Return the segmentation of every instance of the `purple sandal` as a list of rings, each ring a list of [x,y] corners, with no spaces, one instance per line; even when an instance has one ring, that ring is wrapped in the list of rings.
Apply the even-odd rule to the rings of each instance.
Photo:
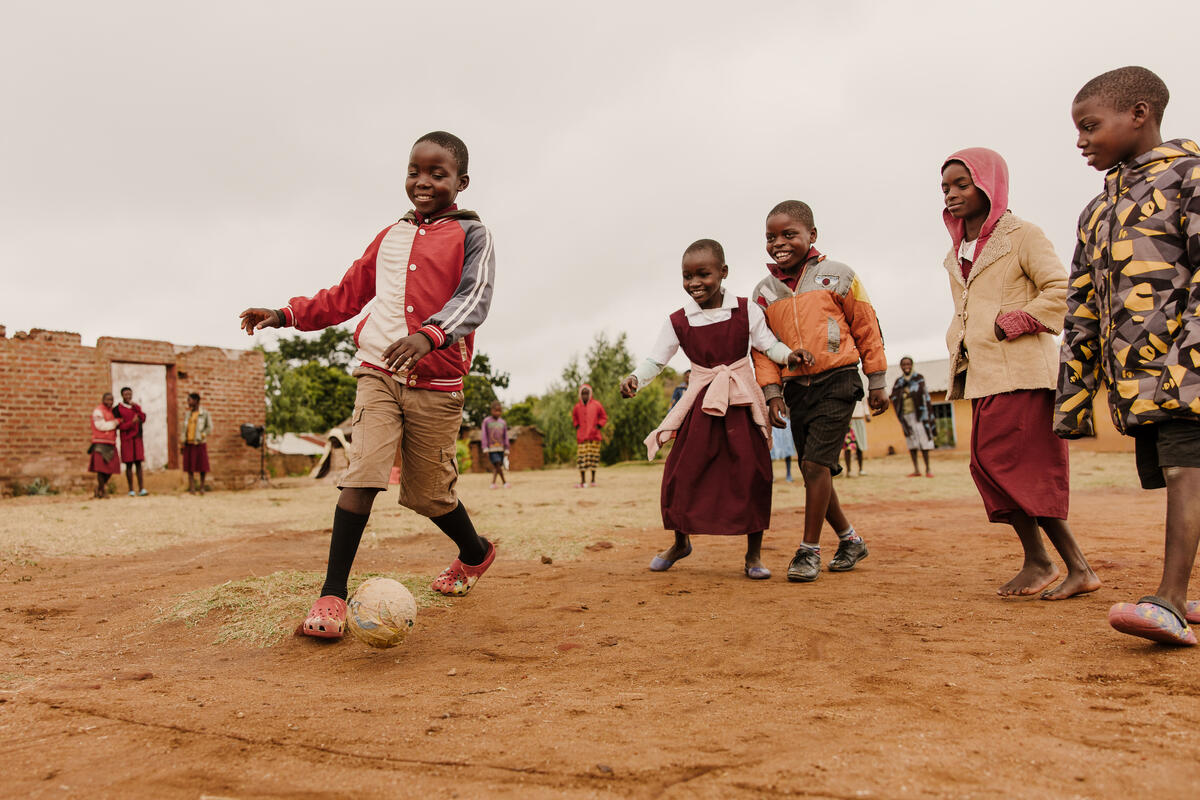
[[[1136,603],[1118,603],[1109,610],[1109,623],[1115,630],[1161,643],[1185,646],[1193,646],[1197,644],[1197,639],[1184,616],[1169,602],[1153,595],[1140,598]]]

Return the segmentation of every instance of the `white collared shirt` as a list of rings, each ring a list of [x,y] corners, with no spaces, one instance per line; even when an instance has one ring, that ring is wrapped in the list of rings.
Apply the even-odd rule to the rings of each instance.
[[[637,378],[639,391],[658,375],[679,349],[680,344],[669,316],[661,328],[657,338],[646,359],[632,374]],[[747,311],[749,326],[749,340],[748,355],[751,348],[763,351],[773,362],[786,365],[791,350],[777,339],[767,325],[763,310],[755,303],[747,301]],[[690,295],[685,301],[683,309],[688,324],[692,327],[701,327],[729,320],[738,304],[738,298],[733,292],[725,291],[719,308],[702,309]]]

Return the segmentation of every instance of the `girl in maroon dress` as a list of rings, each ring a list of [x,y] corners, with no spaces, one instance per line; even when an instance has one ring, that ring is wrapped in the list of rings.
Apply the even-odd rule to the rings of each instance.
[[[951,388],[947,399],[967,398],[972,400],[971,471],[990,521],[1012,525],[1024,549],[1024,564],[1016,576],[997,590],[1001,596],[1040,596],[1055,601],[1100,588],[1068,525],[1069,476],[1067,443],[1051,431],[1058,370],[1058,348],[1054,335],[1061,331],[1066,308],[1067,273],[1042,230],[1008,212],[1008,168],[999,153],[983,148],[969,148],[953,154],[942,165],[943,217],[953,243],[945,261],[956,311],[946,338],[951,357]],[[1046,551],[1039,528],[1044,532],[1066,564],[1068,575],[1058,587],[1047,590],[1060,574]]]
[[[132,389],[124,386],[121,390],[121,402],[113,409],[120,422],[121,458],[125,466],[125,474],[130,496],[135,496],[133,485],[133,475],[136,469],[138,489],[136,495],[143,496],[148,494],[144,487],[143,466],[144,457],[143,424],[146,419],[146,415],[138,404],[132,402]]]
[[[747,535],[745,575],[757,581],[771,576],[761,560],[761,538],[770,521],[772,472],[768,446],[770,427],[762,394],[758,388],[749,354],[752,345],[778,363],[795,365],[812,358],[803,350],[792,352],[769,332],[761,308],[726,293],[721,285],[728,272],[721,244],[706,238],[687,247],[682,260],[683,287],[689,298],[683,307],[669,316],[648,359],[619,386],[624,397],[631,397],[654,378],[680,347],[691,361],[691,377],[686,391],[646,442],[650,459],[666,439],[675,438],[664,469],[661,497],[664,528],[675,532],[675,545],[653,558],[649,569],[662,572],[692,552],[691,534]]]

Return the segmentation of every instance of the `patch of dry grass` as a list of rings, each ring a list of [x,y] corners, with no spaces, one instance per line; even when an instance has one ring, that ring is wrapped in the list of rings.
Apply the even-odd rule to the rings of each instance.
[[[241,641],[260,647],[268,647],[279,643],[292,634],[298,621],[306,614],[324,579],[323,572],[293,570],[252,577],[194,590],[181,596],[173,607],[161,614],[156,623],[180,621],[193,628],[214,613],[223,616],[213,644]],[[428,588],[433,576],[382,575],[399,581],[411,591],[419,609],[436,605],[448,605],[446,598]],[[348,584],[351,595],[361,582],[382,573],[367,573],[354,576]]]

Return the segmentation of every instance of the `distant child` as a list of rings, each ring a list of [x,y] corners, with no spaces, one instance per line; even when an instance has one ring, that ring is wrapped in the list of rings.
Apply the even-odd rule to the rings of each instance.
[[[591,470],[591,487],[596,488],[596,471],[598,466],[602,440],[601,430],[607,422],[607,414],[600,402],[594,398],[592,387],[586,383],[581,385],[578,392],[578,401],[572,409],[572,424],[576,431],[577,439],[577,467],[580,472],[580,482],[576,488],[584,488],[588,485],[586,479],[586,470]]]
[[[918,477],[922,475],[918,461],[918,451],[923,458],[926,477],[932,478],[933,474],[930,465],[930,452],[935,446],[936,421],[924,376],[914,370],[914,363],[912,357],[904,356],[899,363],[901,371],[892,388],[890,400],[904,433],[912,464],[913,470],[907,477]]]
[[[847,265],[829,260],[814,247],[818,232],[809,205],[798,201],[784,201],[771,210],[766,219],[766,249],[775,262],[768,265],[770,275],[756,284],[752,301],[763,307],[770,330],[790,348],[804,348],[812,353],[814,362],[782,369],[766,356],[754,353],[757,378],[769,406],[772,425],[780,428],[789,414],[806,490],[804,537],[788,569],[788,581],[805,582],[816,580],[821,568],[819,539],[823,522],[827,519],[839,538],[838,550],[828,566],[834,572],[848,571],[869,554],[866,546],[842,511],[831,477],[841,471],[839,457],[856,401],[864,395],[858,371],[860,356],[869,384],[869,405],[876,416],[888,408],[888,400],[883,388],[887,364],[880,327],[861,281]]]
[[[108,496],[107,485],[112,475],[119,474],[121,467],[116,445],[117,431],[120,421],[113,410],[113,395],[106,391],[102,396],[100,403],[91,413],[91,443],[88,449],[89,457],[89,471],[96,474],[97,482],[93,497],[104,500]]]
[[[400,503],[433,521],[458,547],[458,556],[431,586],[444,595],[465,596],[495,558],[495,546],[478,535],[455,491],[457,472],[453,456],[462,419],[463,379],[471,362],[475,329],[484,321],[490,307],[495,266],[492,238],[475,213],[457,208],[455,197],[469,185],[467,147],[458,137],[438,130],[418,138],[409,155],[405,190],[414,208],[376,237],[337,285],[310,298],[294,297],[283,309],[249,308],[241,313],[241,324],[248,334],[266,327],[293,326],[301,330],[317,330],[349,320],[374,301],[356,332],[358,382],[348,469],[340,480],[325,583],[301,629],[305,635],[339,639],[344,633],[348,576],[377,492],[386,490],[394,460],[400,456]]]
[[[682,372],[682,382],[673,390],[669,408],[673,408],[679,401],[687,390],[690,379],[691,369]]]
[[[481,441],[481,451],[488,456],[493,472],[491,488],[509,488],[504,471],[504,464],[510,450],[510,441],[507,423],[501,415],[502,411],[502,404],[495,400],[490,407],[490,415],[484,419],[480,429]]]
[[[1187,622],[1200,623],[1200,605],[1187,602],[1187,590],[1200,536],[1200,147],[1190,139],[1163,140],[1159,129],[1170,93],[1158,76],[1143,67],[1125,67],[1105,73],[1087,82],[1076,95],[1070,111],[1078,132],[1077,146],[1091,167],[1106,172],[1104,190],[1086,206],[1078,221],[1078,241],[1069,279],[1054,431],[1066,439],[1092,434],[1091,407],[1101,379],[1106,383],[1112,418],[1119,431],[1134,437],[1138,472],[1143,489],[1167,487],[1166,540],[1162,579],[1154,594],[1111,607],[1108,622],[1118,631],[1169,644],[1196,645],[1197,637]]]
[[[189,413],[185,427],[181,451],[184,471],[188,474],[188,494],[202,494],[206,491],[205,480],[210,468],[206,440],[213,430],[209,411],[200,408],[201,396],[194,392],[189,394],[187,400]],[[195,480],[195,473],[199,474],[198,486]]]
[[[781,428],[771,426],[772,438],[770,454],[772,461],[783,460],[785,464],[785,482],[793,482],[792,471],[792,461],[796,454],[795,444],[789,420],[785,419],[785,426]]]
[[[857,459],[858,477],[864,476],[863,465],[864,457],[868,447],[866,425],[870,420],[870,416],[861,400],[857,401],[851,418],[850,426],[843,444],[843,458],[845,462],[845,469],[847,477],[851,476],[852,457]]]
[[[952,154],[941,166],[941,187],[945,204],[942,216],[951,236],[951,247],[944,260],[955,310],[947,335],[951,385],[947,400],[971,399],[972,417],[970,469],[990,521],[1012,525],[1024,549],[1024,564],[1016,576],[997,590],[1000,596],[1029,596],[1040,593],[1043,600],[1058,600],[1097,590],[1101,586],[1067,525],[1069,494],[1068,444],[1052,432],[1058,357],[1056,339],[1066,310],[1066,272],[1042,230],[1008,211],[1008,169],[1000,154],[986,148],[969,148]],[[1045,550],[1039,526],[1067,565],[1067,578],[1055,588],[1046,590],[1060,573]]]
[[[143,468],[144,457],[143,424],[146,420],[146,415],[138,404],[132,402],[133,393],[131,387],[125,387],[120,390],[121,402],[113,410],[120,420],[121,458],[124,464],[129,496],[146,496],[148,493],[144,487]],[[133,476],[136,471],[138,489],[136,494],[133,487]]]
[[[761,539],[770,522],[772,472],[768,446],[770,427],[762,394],[757,388],[749,352],[752,346],[779,364],[800,363],[807,353],[793,353],[769,332],[761,309],[725,291],[721,283],[728,273],[722,246],[712,239],[700,239],[686,248],[682,261],[683,290],[689,295],[684,306],[667,317],[648,359],[620,384],[621,395],[628,399],[647,386],[681,347],[691,362],[692,374],[686,393],[646,441],[650,459],[668,438],[675,438],[662,475],[661,503],[664,528],[675,532],[675,543],[651,561],[651,571],[664,571],[692,552],[691,534],[747,535],[744,575],[758,581],[772,576],[761,560]]]

